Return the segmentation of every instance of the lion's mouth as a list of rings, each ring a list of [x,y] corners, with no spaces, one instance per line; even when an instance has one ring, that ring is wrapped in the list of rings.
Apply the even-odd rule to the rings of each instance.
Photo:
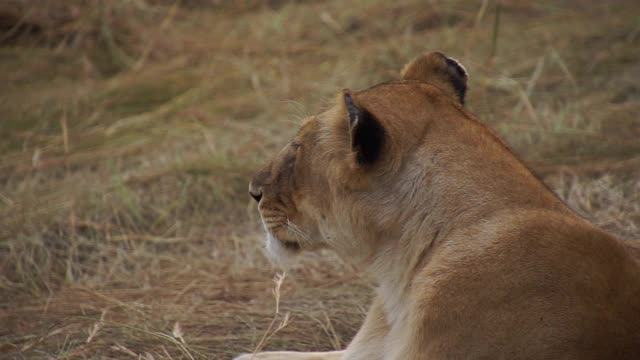
[[[299,242],[295,241],[289,241],[283,240],[285,241],[281,241],[285,248],[292,251],[299,251],[301,248],[301,246]]]
[[[275,228],[267,232],[271,235],[272,240],[277,242],[284,248],[289,251],[296,252],[301,251],[302,247],[300,242],[294,239],[289,239],[290,237],[288,233],[283,233],[280,228]]]
[[[268,226],[269,224],[265,224],[265,228],[271,240],[276,242],[283,248],[291,252],[298,252],[302,250],[302,245],[295,235],[291,233],[290,227],[286,226],[279,225],[275,226]]]

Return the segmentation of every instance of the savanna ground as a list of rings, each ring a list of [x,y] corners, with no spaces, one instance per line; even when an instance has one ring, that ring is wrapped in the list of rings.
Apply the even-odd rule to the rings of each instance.
[[[580,213],[607,229],[627,238],[640,238],[640,5],[637,1],[438,1],[251,1],[160,0],[66,1],[6,0],[0,6],[0,358],[79,358],[224,359],[256,349],[337,349],[348,343],[362,321],[370,296],[370,284],[332,254],[310,254],[289,270],[275,300],[273,276],[278,272],[263,255],[261,230],[255,204],[245,193],[251,174],[294,134],[300,119],[323,108],[341,88],[361,89],[397,77],[400,66],[422,51],[439,49],[465,63],[470,75],[468,107],[501,134],[555,192]]]

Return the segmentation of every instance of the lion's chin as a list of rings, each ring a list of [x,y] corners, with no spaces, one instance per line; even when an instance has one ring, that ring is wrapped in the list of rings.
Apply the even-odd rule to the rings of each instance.
[[[271,261],[278,265],[286,265],[290,264],[292,260],[301,250],[300,244],[298,242],[290,241],[282,241],[273,236],[274,235],[267,231],[266,238],[266,250],[267,254]]]

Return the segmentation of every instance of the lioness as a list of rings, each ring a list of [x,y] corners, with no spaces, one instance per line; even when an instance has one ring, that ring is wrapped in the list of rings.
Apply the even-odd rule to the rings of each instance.
[[[458,62],[434,51],[418,57],[403,68],[400,80],[384,83],[360,92],[342,91],[332,109],[306,120],[293,140],[253,178],[248,189],[257,202],[267,234],[266,247],[275,259],[285,259],[308,249],[331,248],[344,259],[366,270],[377,283],[376,296],[361,328],[346,350],[329,352],[265,352],[254,355],[258,359],[640,359],[640,262],[631,256],[626,244],[575,214],[538,179],[505,144],[463,108],[468,73]],[[236,359],[250,359],[253,355],[243,355]]]

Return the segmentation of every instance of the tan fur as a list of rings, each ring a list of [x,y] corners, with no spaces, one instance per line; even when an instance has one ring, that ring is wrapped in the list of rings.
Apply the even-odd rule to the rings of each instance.
[[[349,121],[342,94],[333,108],[306,121],[293,141],[257,174],[250,185],[250,192],[259,199],[259,208],[268,234],[268,248],[276,260],[286,260],[302,251],[328,247],[348,261],[364,269],[377,282],[376,297],[360,331],[345,351],[325,353],[268,352],[255,355],[257,359],[640,359],[640,265],[621,241],[597,228],[574,213],[548,189],[513,154],[508,147],[464,109],[448,81],[448,71],[440,53],[424,54],[405,67],[402,79],[353,94],[354,102],[374,116],[386,131],[382,156],[370,165],[357,163],[349,134]]]

